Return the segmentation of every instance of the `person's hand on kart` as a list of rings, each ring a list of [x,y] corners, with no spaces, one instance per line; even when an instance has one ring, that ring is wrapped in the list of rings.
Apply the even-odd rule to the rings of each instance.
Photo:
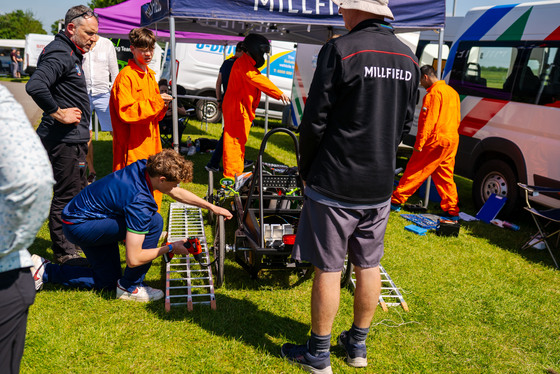
[[[224,208],[214,205],[211,208],[212,212],[216,215],[219,215],[224,216],[224,219],[228,220],[232,218],[233,217],[232,213],[228,210]]]

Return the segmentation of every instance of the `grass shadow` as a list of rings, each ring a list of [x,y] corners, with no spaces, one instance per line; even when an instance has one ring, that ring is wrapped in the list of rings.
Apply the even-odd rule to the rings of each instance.
[[[32,244],[28,249],[31,254],[36,254],[47,259],[52,258],[52,242],[49,240],[44,239],[38,236],[37,236]]]
[[[280,345],[273,340],[305,341],[309,330],[309,326],[286,316],[279,315],[266,310],[247,298],[236,298],[229,295],[217,294],[217,310],[212,310],[205,306],[195,305],[194,310],[186,314],[184,308],[173,309],[169,312],[165,312],[160,303],[149,303],[147,308],[161,319],[169,321],[187,321],[195,323],[208,332],[233,340],[241,341],[256,348],[264,349],[273,355],[279,355]]]
[[[516,217],[516,224],[521,227],[519,231],[513,231],[480,221],[476,222],[466,222],[462,223],[469,231],[471,236],[484,239],[488,242],[502,249],[518,255],[528,261],[535,263],[541,264],[548,267],[555,268],[554,264],[550,255],[546,249],[542,250],[533,248],[521,249],[522,247],[537,230],[535,225],[530,216],[526,211],[522,211]],[[555,255],[560,254],[556,250]]]
[[[242,290],[277,290],[281,289],[285,290],[292,289],[309,280],[312,271],[303,272],[289,268],[271,269],[264,269],[259,272],[257,277],[255,278],[237,263],[232,253],[228,253],[226,261],[224,265],[224,287],[228,290],[233,290],[237,291]]]
[[[507,251],[517,254],[530,262],[539,263],[554,267],[553,262],[549,254],[546,250],[539,250],[530,248],[526,250],[520,250],[524,243],[536,232],[536,228],[529,214],[525,211],[521,209],[515,215],[515,224],[521,227],[519,231],[514,231],[498,227],[481,221],[471,222],[461,221],[461,228],[468,231],[469,236],[485,239],[489,243]],[[472,180],[455,175],[454,179],[456,183],[459,197],[459,204],[460,210],[474,217],[479,212],[474,205],[472,197]],[[410,149],[399,149],[397,160],[397,167],[405,168],[411,153]],[[438,214],[442,212],[438,202],[430,201],[428,205],[428,209],[427,213]],[[415,194],[408,199],[407,203],[417,204],[425,197]],[[498,214],[498,218],[504,219]]]

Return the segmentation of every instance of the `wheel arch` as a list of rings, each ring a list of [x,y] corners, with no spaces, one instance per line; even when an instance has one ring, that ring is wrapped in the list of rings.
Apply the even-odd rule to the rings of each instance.
[[[196,96],[205,96],[214,97],[215,99],[216,95],[215,88],[211,88],[210,87],[206,88],[200,89],[192,93]],[[199,100],[200,99],[193,99],[193,103],[196,107],[196,105]]]
[[[472,153],[474,161],[472,165],[471,175],[475,175],[477,170],[485,163],[494,160],[500,160],[507,163],[515,173],[519,183],[527,183],[527,171],[525,159],[521,150],[514,142],[503,138],[495,137],[491,137],[482,140],[475,148]]]
[[[196,96],[207,96],[216,97],[216,95],[215,88],[213,88],[207,87],[209,88],[204,88],[196,91]]]

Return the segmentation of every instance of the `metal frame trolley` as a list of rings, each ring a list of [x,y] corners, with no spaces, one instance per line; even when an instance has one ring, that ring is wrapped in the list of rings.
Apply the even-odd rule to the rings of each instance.
[[[299,165],[292,167],[264,162],[263,157],[267,144],[272,136],[285,133],[292,139],[297,163],[299,163],[299,144],[294,132],[284,128],[277,128],[268,132],[263,138],[256,163],[252,172],[246,172],[236,178],[235,182],[229,184],[222,178],[220,188],[213,190],[213,173],[209,171],[209,186],[207,199],[220,206],[232,209],[237,223],[233,245],[227,245],[224,219],[220,215],[216,218],[210,212],[208,217],[210,222],[215,221],[215,240],[212,249],[215,260],[214,274],[216,278],[215,287],[221,287],[224,281],[224,262],[226,251],[233,251],[235,261],[254,278],[258,278],[259,272],[266,269],[284,269],[297,271],[301,277],[308,275],[313,266],[309,263],[292,260],[291,255],[303,202],[303,182],[299,174]],[[348,284],[353,268],[346,266],[343,275],[344,285]]]

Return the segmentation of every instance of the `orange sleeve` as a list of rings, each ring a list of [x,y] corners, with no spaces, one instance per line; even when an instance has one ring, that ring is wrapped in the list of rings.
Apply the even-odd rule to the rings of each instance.
[[[116,83],[114,88],[116,93],[115,98],[115,106],[116,112],[120,120],[129,124],[144,124],[148,121],[154,121],[159,122],[165,115],[166,109],[163,100],[159,94],[159,89],[150,92],[149,87],[143,87],[147,85],[138,82],[134,82],[129,76],[125,76]],[[143,98],[136,95],[134,93],[143,91],[146,97]]]
[[[246,72],[246,76],[251,84],[261,91],[277,100],[280,98],[283,93],[280,89],[265,76],[258,71],[254,70],[250,70]]]
[[[434,90],[436,92],[431,92],[425,95],[418,121],[418,131],[414,148],[419,151],[421,151],[423,147],[431,137],[434,131],[439,118],[441,107],[441,97],[439,92]]]

